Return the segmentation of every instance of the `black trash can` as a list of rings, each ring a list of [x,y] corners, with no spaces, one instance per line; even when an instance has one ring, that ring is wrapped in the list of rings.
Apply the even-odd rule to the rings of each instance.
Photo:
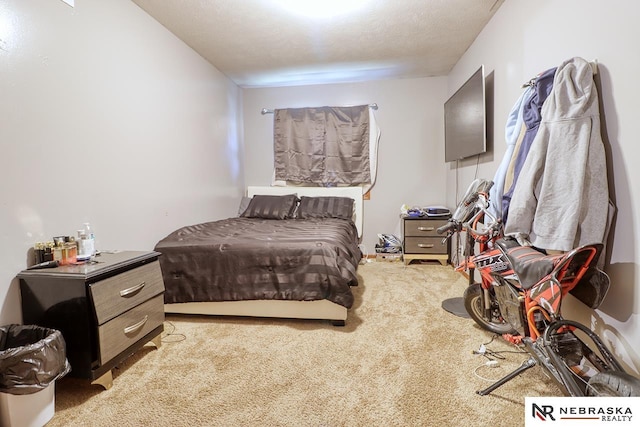
[[[65,342],[60,331],[33,325],[14,325],[0,326],[0,426],[43,425],[54,416],[54,382],[71,371],[67,360]]]

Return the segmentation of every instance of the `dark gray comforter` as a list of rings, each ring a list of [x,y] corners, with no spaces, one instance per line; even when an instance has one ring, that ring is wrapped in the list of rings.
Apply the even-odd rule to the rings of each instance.
[[[313,300],[326,299],[350,309],[353,303],[353,295],[349,287],[357,284],[357,268],[361,255],[358,245],[357,231],[353,222],[336,218],[279,220],[248,218],[232,218],[223,220],[182,227],[161,240],[154,249],[162,254],[159,258],[165,285],[165,303],[207,301],[226,301],[276,299],[287,300]]]

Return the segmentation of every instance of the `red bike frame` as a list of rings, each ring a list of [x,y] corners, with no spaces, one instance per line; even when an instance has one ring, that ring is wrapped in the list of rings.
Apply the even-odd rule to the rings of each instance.
[[[524,302],[524,309],[527,327],[524,334],[535,341],[543,333],[536,325],[536,313],[540,313],[549,323],[559,316],[562,299],[577,285],[597,259],[602,246],[596,245],[586,245],[562,254],[550,255],[545,255],[530,247],[522,246],[511,249],[506,253],[496,245],[496,241],[502,237],[502,229],[501,225],[489,232],[477,232],[478,228],[485,216],[486,211],[482,209],[461,229],[467,233],[467,244],[471,245],[471,254],[455,269],[459,271],[468,270],[470,285],[474,280],[474,271],[478,270],[481,277],[481,285],[484,290],[489,290],[495,283],[497,275],[504,279],[515,283]],[[528,257],[534,259],[545,258],[555,266],[551,272],[538,280],[536,284],[527,290],[523,289],[517,281],[510,259],[524,259]],[[478,254],[474,255],[475,245],[479,248]],[[486,198],[489,196],[481,192],[480,197]]]
[[[536,365],[543,367],[554,381],[570,396],[601,395],[631,396],[640,394],[640,380],[628,374],[598,336],[588,327],[572,320],[564,319],[560,312],[563,298],[570,292],[588,306],[595,309],[600,305],[609,287],[609,277],[595,266],[603,246],[599,243],[581,246],[565,253],[548,255],[510,237],[504,238],[502,223],[488,212],[488,193],[492,183],[485,180],[474,180],[449,222],[438,229],[439,234],[447,233],[447,238],[462,231],[466,233],[465,259],[455,269],[468,271],[469,287],[465,292],[465,307],[475,322],[487,331],[517,331],[519,335],[515,336],[502,332],[504,337],[515,343],[521,343],[530,355],[529,359],[513,371],[486,388],[476,392],[481,395],[487,394]],[[475,269],[481,274],[480,283],[476,283],[474,277]]]

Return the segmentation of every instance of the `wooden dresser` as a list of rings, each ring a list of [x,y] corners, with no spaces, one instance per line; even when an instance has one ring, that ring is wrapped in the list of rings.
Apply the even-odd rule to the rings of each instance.
[[[99,384],[108,389],[112,384],[111,369],[150,341],[160,348],[160,335],[163,331],[164,313],[164,286],[158,259],[161,253],[149,252],[122,251],[102,254],[89,263],[36,270],[25,270],[19,273],[24,324],[34,324],[60,330],[66,342],[68,359],[72,369],[69,375],[90,379],[95,384]]]
[[[449,216],[428,217],[426,216],[402,216],[401,220],[402,226],[403,254],[404,263],[407,265],[413,260],[438,260],[442,265],[446,265],[450,258],[450,245],[449,240],[443,243],[444,235],[439,235],[436,231],[438,227],[444,225],[448,222]]]

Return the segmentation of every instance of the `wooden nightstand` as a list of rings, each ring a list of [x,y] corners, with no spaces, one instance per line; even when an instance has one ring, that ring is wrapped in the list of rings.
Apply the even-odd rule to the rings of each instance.
[[[437,260],[443,265],[447,265],[450,258],[450,245],[449,240],[443,243],[444,236],[438,235],[436,231],[438,227],[444,225],[448,222],[449,216],[440,216],[434,217],[420,216],[416,217],[412,216],[402,216],[402,222],[403,258],[406,266],[413,260]]]
[[[95,262],[37,270],[25,270],[19,273],[24,324],[33,324],[60,330],[66,342],[68,359],[72,369],[69,375],[91,379],[93,384],[98,384],[107,389],[112,385],[112,369],[150,340],[159,348],[164,319],[164,285],[158,259],[160,252],[146,252],[122,251],[113,253],[103,253],[95,258]]]

